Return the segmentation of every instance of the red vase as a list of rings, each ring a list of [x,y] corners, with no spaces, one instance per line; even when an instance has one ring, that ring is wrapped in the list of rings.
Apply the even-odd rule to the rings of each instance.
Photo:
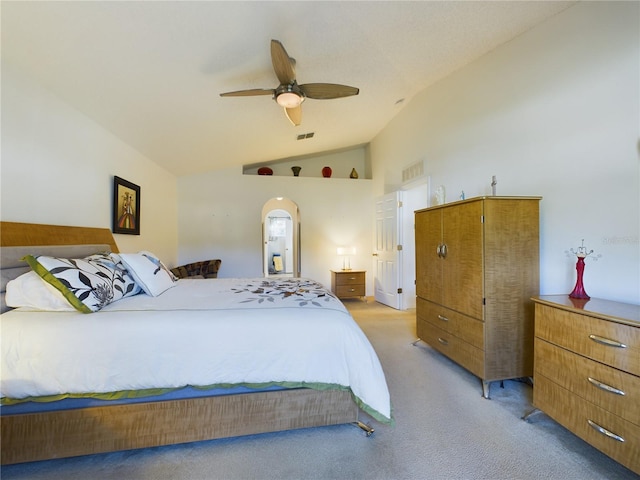
[[[585,266],[584,257],[579,257],[576,264],[577,278],[576,284],[573,290],[569,295],[569,297],[577,299],[590,299],[590,296],[586,292],[583,285],[583,275]]]
[[[330,167],[326,166],[322,169],[322,174],[324,178],[330,178],[332,174],[332,170]]]

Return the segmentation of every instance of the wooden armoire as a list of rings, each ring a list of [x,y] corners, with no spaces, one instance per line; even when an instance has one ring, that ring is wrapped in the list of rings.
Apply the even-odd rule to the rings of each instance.
[[[539,294],[539,207],[540,197],[503,197],[491,196],[474,198],[415,211],[417,323],[417,334],[419,338],[481,379],[484,397],[489,398],[489,386],[492,381],[533,376],[534,305],[531,297]]]

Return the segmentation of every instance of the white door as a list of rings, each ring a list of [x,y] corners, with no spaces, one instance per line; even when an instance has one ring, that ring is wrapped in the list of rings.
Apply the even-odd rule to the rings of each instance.
[[[396,309],[402,309],[402,289],[401,285],[402,273],[402,255],[401,220],[402,194],[398,191],[378,198],[375,203],[376,219],[374,257],[374,292],[375,300]]]

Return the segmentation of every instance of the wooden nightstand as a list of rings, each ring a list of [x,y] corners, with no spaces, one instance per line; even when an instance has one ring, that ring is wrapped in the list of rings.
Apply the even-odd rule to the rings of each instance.
[[[331,270],[331,290],[338,298],[361,297],[366,298],[366,271],[356,270],[339,270],[337,271]]]

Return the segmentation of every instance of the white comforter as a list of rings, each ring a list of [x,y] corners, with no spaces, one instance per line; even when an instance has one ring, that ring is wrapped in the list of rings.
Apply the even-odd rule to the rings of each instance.
[[[379,359],[368,340],[340,301],[314,282],[304,279],[265,280],[261,279],[232,279],[190,280],[184,279],[156,298],[142,294],[115,302],[96,313],[11,311],[1,315],[0,343],[2,352],[0,395],[4,400],[65,394],[103,393],[119,391],[229,384],[275,384],[321,388],[339,386],[350,388],[360,406],[380,421],[391,421],[391,409],[389,393]]]

